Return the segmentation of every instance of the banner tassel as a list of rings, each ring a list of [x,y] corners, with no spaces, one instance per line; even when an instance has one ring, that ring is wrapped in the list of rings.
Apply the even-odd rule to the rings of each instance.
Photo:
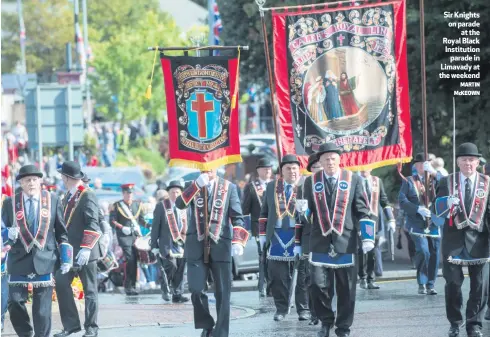
[[[237,68],[236,73],[236,78],[234,94],[233,93],[231,107],[233,109],[237,108],[236,107],[239,85],[239,71],[240,53],[240,46],[238,46]]]
[[[150,80],[150,82],[146,90],[145,97],[148,100],[150,100],[152,95],[152,81],[154,73],[154,69],[156,62],[156,58],[158,50],[158,45],[155,49],[154,59],[152,69]]]

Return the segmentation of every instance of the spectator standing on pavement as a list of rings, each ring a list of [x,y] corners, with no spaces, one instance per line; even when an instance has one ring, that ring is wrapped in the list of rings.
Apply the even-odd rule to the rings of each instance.
[[[439,157],[436,157],[432,162],[433,168],[438,172],[440,172],[442,178],[448,176],[448,172],[447,171],[444,167],[445,164],[443,158]]]

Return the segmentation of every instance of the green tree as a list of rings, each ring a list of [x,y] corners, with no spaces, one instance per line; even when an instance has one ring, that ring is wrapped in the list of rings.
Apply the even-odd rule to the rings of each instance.
[[[166,14],[158,14],[152,11],[147,11],[144,17],[137,21],[132,23],[131,27],[121,27],[109,40],[100,42],[94,43],[94,49],[97,53],[93,65],[96,71],[92,77],[94,95],[98,105],[98,110],[108,117],[114,119],[120,114],[124,120],[133,120],[147,115],[161,121],[162,113],[165,108],[165,100],[163,84],[163,78],[158,53],[157,55],[152,84],[152,98],[148,101],[144,96],[150,80],[153,61],[155,53],[147,51],[148,46],[162,45],[169,46],[182,46],[183,42],[180,37],[180,33],[172,18]],[[112,99],[117,96],[117,103]]]

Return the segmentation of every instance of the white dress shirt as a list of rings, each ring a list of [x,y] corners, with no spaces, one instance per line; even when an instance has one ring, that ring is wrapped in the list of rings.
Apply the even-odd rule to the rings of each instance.
[[[29,216],[30,208],[30,204],[29,200],[30,198],[27,194],[23,193],[23,197],[25,210],[25,218],[27,219]],[[37,222],[39,207],[39,202],[40,198],[39,195],[36,195],[32,197],[34,204],[33,203],[34,209],[35,219]]]
[[[462,194],[462,199],[463,203],[465,199],[465,193],[466,181],[467,177],[465,176],[460,172],[460,187]],[[476,173],[473,174],[473,175],[469,177],[471,183],[470,185],[472,194],[473,192],[474,194],[474,190],[476,178]]]

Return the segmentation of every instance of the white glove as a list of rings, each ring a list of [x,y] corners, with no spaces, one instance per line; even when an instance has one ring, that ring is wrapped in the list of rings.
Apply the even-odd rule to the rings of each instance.
[[[380,246],[386,242],[386,238],[383,236],[379,236],[378,243],[379,247]]]
[[[433,175],[437,174],[437,171],[435,170],[430,162],[431,161],[425,161],[423,165],[424,171],[428,172],[429,174]]]
[[[242,245],[236,243],[232,245],[232,255],[235,256],[242,256],[244,251],[244,249]]]
[[[448,207],[451,208],[454,206],[456,206],[456,207],[460,205],[460,200],[459,198],[454,196],[450,196],[448,199],[447,204],[448,202]]]
[[[208,185],[209,181],[209,175],[207,173],[203,173],[196,179],[196,183],[200,189],[201,188],[204,186]]]
[[[121,230],[123,234],[128,235],[132,234],[131,233],[131,229],[129,227],[123,226]]]
[[[388,221],[388,226],[390,231],[395,232],[396,230],[396,222],[395,220],[392,220]]]
[[[259,239],[261,250],[263,250],[266,242],[266,237],[265,235],[261,235],[260,237],[259,235]]]
[[[65,274],[68,273],[72,266],[70,265],[72,264],[65,263],[63,264],[62,264],[60,268],[61,274]]]
[[[302,247],[300,246],[295,246],[293,250],[293,255],[296,256],[302,256]]]
[[[306,199],[297,199],[296,202],[296,207],[295,207],[297,212],[302,213],[306,212],[306,211],[308,208],[308,204]]]
[[[154,248],[150,250],[152,251],[151,252],[156,256],[160,254],[160,249],[158,248]]]
[[[78,266],[82,266],[88,264],[91,252],[92,251],[88,248],[81,248],[79,252],[76,257]]]
[[[363,241],[362,244],[362,249],[364,254],[365,254],[375,248],[374,242],[370,241]]]
[[[430,210],[423,206],[419,206],[417,212],[417,213],[421,215],[424,219],[425,221],[425,218],[429,218],[431,215],[431,214]]]
[[[17,239],[19,234],[19,230],[18,227],[9,227],[8,230],[8,236],[9,240],[13,241],[14,243]]]
[[[141,231],[139,226],[135,226],[134,229],[135,234],[138,236],[142,236]]]

